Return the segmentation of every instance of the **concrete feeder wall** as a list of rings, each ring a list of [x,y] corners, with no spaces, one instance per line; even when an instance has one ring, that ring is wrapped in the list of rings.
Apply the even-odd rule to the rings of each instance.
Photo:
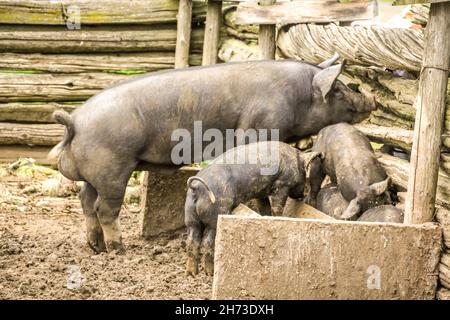
[[[347,222],[265,217],[220,216],[216,240],[215,267],[213,290],[213,299],[434,299],[436,292],[439,260],[441,247],[441,228],[435,224],[412,225]]]

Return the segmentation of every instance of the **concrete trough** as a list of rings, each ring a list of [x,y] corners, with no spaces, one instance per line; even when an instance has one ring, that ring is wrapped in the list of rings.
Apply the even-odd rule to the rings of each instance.
[[[215,254],[215,268],[213,286],[213,299],[434,299],[437,285],[438,265],[441,247],[441,227],[431,223],[420,225],[387,224],[273,217],[235,216],[223,215],[219,217]]]
[[[145,172],[143,188],[141,200],[142,234],[143,238],[150,238],[164,232],[169,232],[184,227],[184,208],[187,190],[187,179],[192,176],[197,174],[200,168],[194,167],[184,167],[170,174],[151,172]]]

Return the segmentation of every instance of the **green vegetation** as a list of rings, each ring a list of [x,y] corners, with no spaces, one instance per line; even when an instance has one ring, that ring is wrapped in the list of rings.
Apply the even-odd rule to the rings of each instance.
[[[118,74],[131,75],[138,74],[142,74],[148,72],[144,70],[101,70],[104,72]]]
[[[35,70],[23,70],[5,69],[0,69],[0,73],[4,73],[21,74],[40,74],[44,73],[43,71]]]

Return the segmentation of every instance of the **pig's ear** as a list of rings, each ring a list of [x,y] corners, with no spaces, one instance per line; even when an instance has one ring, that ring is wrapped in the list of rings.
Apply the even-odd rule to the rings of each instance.
[[[348,206],[340,218],[340,219],[345,220],[356,220],[358,217],[361,210],[361,207],[359,203],[359,198],[357,197],[350,201],[350,202]]]
[[[340,56],[339,53],[335,52],[333,56],[329,59],[324,61],[319,64],[318,63],[318,67],[323,68],[327,68],[331,66],[338,60]]]
[[[389,176],[388,178],[380,182],[376,183],[373,184],[369,186],[370,190],[377,196],[381,195],[386,192],[391,182],[391,180]]]
[[[327,96],[333,89],[336,82],[337,78],[343,70],[345,63],[345,59],[342,64],[335,65],[327,68],[320,71],[314,76],[312,84],[314,90],[319,90],[325,102],[327,100]]]

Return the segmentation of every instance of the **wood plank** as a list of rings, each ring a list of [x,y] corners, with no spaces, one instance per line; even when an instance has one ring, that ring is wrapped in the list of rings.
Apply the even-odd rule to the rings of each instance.
[[[205,26],[205,34],[203,52],[202,65],[209,65],[216,64],[217,62],[219,47],[219,43],[220,29],[222,21],[222,1],[209,1],[208,3],[206,23]]]
[[[236,23],[241,24],[280,24],[303,23],[320,22],[349,21],[371,19],[375,16],[376,6],[376,1],[357,0],[350,3],[342,3],[335,0],[311,0],[307,1],[279,2],[270,6],[261,6],[256,2],[246,2],[239,5],[236,14]]]
[[[177,30],[175,25],[132,25],[122,26],[118,25],[110,26],[85,26],[78,30],[70,30],[65,27],[61,26],[0,25],[0,52],[46,53],[82,53],[105,52],[130,52],[155,51],[159,52],[166,51],[175,51],[176,39]],[[204,33],[203,28],[197,27],[192,30],[191,45],[191,51],[196,52],[201,52]]]
[[[0,122],[7,122],[11,121],[15,122],[36,123],[54,123],[52,116],[53,112],[59,109],[63,109],[68,112],[72,112],[76,107],[80,106],[80,104],[73,104],[45,103],[41,102],[37,103],[25,103],[12,103],[0,104]]]
[[[259,26],[259,30],[258,43],[261,55],[259,59],[265,60],[271,59],[275,59],[276,47],[276,26],[274,21],[270,24],[265,24],[267,25],[262,24]],[[276,8],[276,0],[262,0],[258,2],[258,8],[262,8],[264,10],[269,9]],[[236,18],[237,18],[236,22],[239,23],[239,6],[236,12]]]
[[[73,73],[96,72],[111,72],[124,73],[137,71],[148,72],[166,69],[172,69],[174,66],[174,52],[134,52],[132,53],[120,53],[100,54],[96,53],[86,54],[42,54],[38,53],[30,54],[0,53],[0,73],[3,70],[16,70],[37,71],[51,73]],[[201,54],[194,53],[189,56],[189,65],[201,65]]]
[[[408,192],[405,205],[405,223],[415,224],[432,221],[434,215],[437,184],[438,186],[439,161],[441,142],[441,137],[445,115],[445,101],[447,93],[448,71],[450,64],[450,37],[441,37],[450,34],[450,2],[431,4],[430,11],[430,18],[426,30],[426,40],[419,86],[418,96],[416,102],[416,117],[408,186]]]
[[[111,85],[131,77],[126,75],[102,73],[64,74],[22,74],[0,73],[0,102],[29,101],[80,101],[85,100],[98,92]]]
[[[413,135],[413,131],[400,128],[389,127],[385,127],[366,123],[362,124],[358,124],[354,125],[355,127],[366,135],[372,141],[380,143],[386,143],[390,145],[395,146],[402,148],[406,150],[410,150],[412,145]]]
[[[61,141],[65,130],[63,125],[55,124],[30,124],[8,123],[0,123],[0,145],[21,145],[36,146],[34,145],[43,146],[51,146],[55,145]]]
[[[179,4],[177,20],[177,36],[175,54],[175,68],[183,68],[188,66],[191,35],[192,23],[192,0],[179,0]]]
[[[393,6],[400,5],[418,4],[423,3],[435,3],[446,2],[450,1],[450,0],[393,0],[392,3]]]
[[[41,146],[33,146],[33,147],[22,145],[0,145],[0,162],[7,163],[11,163],[15,161],[19,158],[33,158],[37,164],[44,165],[50,165],[55,166],[57,161],[47,159],[47,156],[51,149],[51,147]]]
[[[60,25],[65,25],[70,15],[70,8],[77,8],[80,12],[80,21],[82,25],[89,24],[143,24],[176,23],[176,17],[178,10],[178,0],[104,0],[100,1],[92,0],[60,0],[56,1],[52,0],[0,0],[0,23],[5,24]],[[196,1],[194,4],[192,17],[193,21],[204,21],[206,11],[206,7],[204,3]]]
[[[335,220],[334,218],[301,201],[290,198],[289,197],[283,212],[283,216],[287,217],[298,218],[308,219],[331,220]]]

